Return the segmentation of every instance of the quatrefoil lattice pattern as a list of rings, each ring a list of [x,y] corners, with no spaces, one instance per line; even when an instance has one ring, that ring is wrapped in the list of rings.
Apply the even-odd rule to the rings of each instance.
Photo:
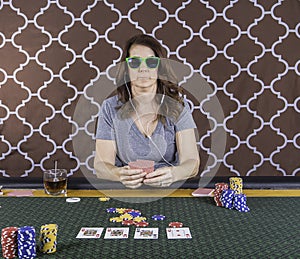
[[[300,176],[300,79],[300,2],[296,0],[277,0],[269,1],[253,0],[245,1],[171,0],[130,0],[126,1],[110,0],[26,0],[2,0],[0,5],[0,174],[4,177],[38,177],[44,169],[53,167],[53,161],[58,161],[60,167],[68,168],[70,176],[81,177],[84,170],[93,175],[94,133],[96,119],[102,100],[113,91],[110,69],[120,61],[123,45],[127,38],[137,33],[147,33],[157,38],[162,44],[169,58],[181,63],[188,68],[183,86],[197,75],[205,79],[211,90],[198,103],[190,102],[199,130],[199,143],[201,161],[201,176],[209,175],[215,169],[217,176]],[[226,133],[226,147],[221,155],[210,148],[211,136],[219,132]],[[208,110],[213,97],[218,98],[224,113],[222,119]],[[80,155],[75,151],[80,146]]]

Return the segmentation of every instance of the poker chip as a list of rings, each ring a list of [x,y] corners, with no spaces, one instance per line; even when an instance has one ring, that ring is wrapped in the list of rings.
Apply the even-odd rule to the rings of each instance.
[[[122,226],[123,225],[127,226],[134,225],[134,221],[132,220],[123,220],[122,222]]]
[[[30,258],[35,258],[36,256],[36,245],[35,232],[35,228],[32,226],[26,226],[18,228],[17,236],[18,252],[18,257],[22,259]]]
[[[142,222],[147,220],[147,218],[145,217],[139,216],[137,217],[136,217],[133,219],[135,223],[136,222]]]
[[[116,211],[117,213],[116,208],[109,208],[105,210],[107,211],[105,212],[112,213],[116,213]]]
[[[152,218],[153,220],[160,221],[164,220],[166,217],[163,215],[153,215]]]
[[[133,219],[133,216],[131,214],[127,213],[124,214],[119,217],[123,220],[129,220]]]
[[[169,225],[169,227],[178,228],[179,228],[183,227],[183,223],[181,222],[170,222]]]
[[[242,178],[238,177],[230,177],[229,180],[230,185],[230,189],[234,190],[236,194],[242,194],[243,185],[243,181]]]
[[[110,198],[108,197],[101,197],[100,196],[99,201],[104,202],[106,202],[110,200]]]
[[[144,221],[140,221],[142,222],[136,222],[133,224],[137,227],[145,227],[149,225],[149,223]]]
[[[46,224],[41,226],[40,233],[39,241],[40,243],[40,251],[44,253],[50,254],[56,252],[57,248],[57,239],[58,225],[56,224]]]
[[[108,220],[111,222],[121,222],[124,220],[122,218],[118,217],[113,217]]]
[[[141,216],[142,213],[140,211],[136,210],[131,210],[133,211],[129,211],[128,214],[132,215],[133,218],[140,216]]]
[[[17,246],[18,248],[17,238],[18,228],[16,227],[5,227],[7,228],[3,228],[1,232],[1,239],[2,253],[3,257],[8,259],[15,258],[17,255]]]
[[[228,188],[228,184],[226,183],[217,183],[215,184],[214,195],[214,200],[216,204],[216,206],[218,206],[222,207],[223,205],[221,201],[221,197],[223,190],[227,190]]]
[[[220,199],[223,207],[230,209],[232,209],[234,207],[233,200],[235,195],[235,191],[234,191],[230,189],[226,189],[225,191],[224,189],[221,195],[221,198]]]
[[[244,194],[236,194],[234,197],[233,204],[234,208],[240,212],[249,212],[250,210],[251,209],[247,206],[246,202],[247,198],[246,200],[246,195]]]
[[[128,209],[124,208],[116,208],[116,212],[120,214],[126,213],[124,212]]]
[[[142,213],[138,210],[136,210],[132,208],[107,208],[106,211],[108,213],[116,213],[120,215],[116,217],[112,217],[108,220],[111,222],[117,223],[121,223],[122,225],[127,226],[133,225],[141,227],[146,226],[150,223],[146,222],[147,218],[142,216]],[[164,217],[163,215],[155,215],[157,216]]]
[[[81,202],[79,201],[82,199],[73,197],[72,198],[68,198],[67,197],[66,202],[71,203]]]

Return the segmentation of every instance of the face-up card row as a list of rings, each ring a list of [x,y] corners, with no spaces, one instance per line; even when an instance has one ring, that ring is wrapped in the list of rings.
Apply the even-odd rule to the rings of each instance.
[[[113,228],[107,228],[103,239],[125,239],[129,237],[129,227],[115,227]],[[187,226],[182,228],[166,228],[167,238],[170,239],[188,239],[192,238],[190,230]],[[100,238],[104,228],[88,227],[82,227],[78,234],[75,238],[91,239],[95,239]],[[136,228],[135,230],[134,239],[158,239],[158,235],[159,229],[157,228]]]

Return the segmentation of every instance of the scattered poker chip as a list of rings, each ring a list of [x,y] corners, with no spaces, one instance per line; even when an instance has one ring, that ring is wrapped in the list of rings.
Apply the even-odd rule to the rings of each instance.
[[[113,217],[109,219],[111,223],[112,222],[121,222],[124,220],[122,218],[118,217]]]
[[[82,199],[73,197],[72,198],[68,198],[67,197],[66,202],[71,203],[81,202],[79,201]]]
[[[110,200],[110,198],[108,197],[101,197],[100,196],[99,201],[104,202],[106,202]]]
[[[122,222],[122,226],[123,225],[127,226],[134,225],[134,221],[132,220],[123,220]]]
[[[116,212],[120,214],[124,214],[127,209],[125,208],[116,208]]]
[[[106,209],[106,212],[111,213],[116,213],[116,208],[110,208]]]
[[[135,223],[136,222],[142,222],[148,220],[146,219],[148,218],[139,216],[137,217],[136,217],[133,219]]]
[[[119,217],[123,219],[121,220],[129,220],[133,219],[133,216],[128,213],[126,213],[122,215]]]
[[[179,228],[183,227],[183,223],[181,222],[170,222],[169,225],[169,227],[178,228]]]
[[[133,218],[140,216],[141,216],[142,213],[140,211],[136,210],[131,210],[133,211],[129,211],[128,214],[132,215],[132,217],[135,217]]]
[[[142,222],[136,222],[133,224],[137,227],[145,227],[149,225],[149,223],[144,221],[140,221]]]
[[[153,215],[152,218],[153,220],[160,221],[164,220],[166,217],[163,215]]]

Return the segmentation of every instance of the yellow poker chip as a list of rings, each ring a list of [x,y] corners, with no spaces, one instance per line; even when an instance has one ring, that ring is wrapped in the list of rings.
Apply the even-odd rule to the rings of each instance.
[[[120,214],[124,214],[127,209],[125,208],[116,208],[116,212]]]
[[[133,216],[127,213],[124,214],[119,217],[122,218],[124,220],[129,220],[133,219]]]
[[[101,197],[100,196],[99,201],[104,202],[106,202],[110,200],[110,198],[108,197]]]
[[[139,217],[135,217],[134,220],[133,218],[134,222],[140,222],[145,221],[148,219],[146,217],[142,217],[138,216]]]
[[[113,217],[108,220],[111,222],[121,222],[124,220],[122,218],[118,217]]]

